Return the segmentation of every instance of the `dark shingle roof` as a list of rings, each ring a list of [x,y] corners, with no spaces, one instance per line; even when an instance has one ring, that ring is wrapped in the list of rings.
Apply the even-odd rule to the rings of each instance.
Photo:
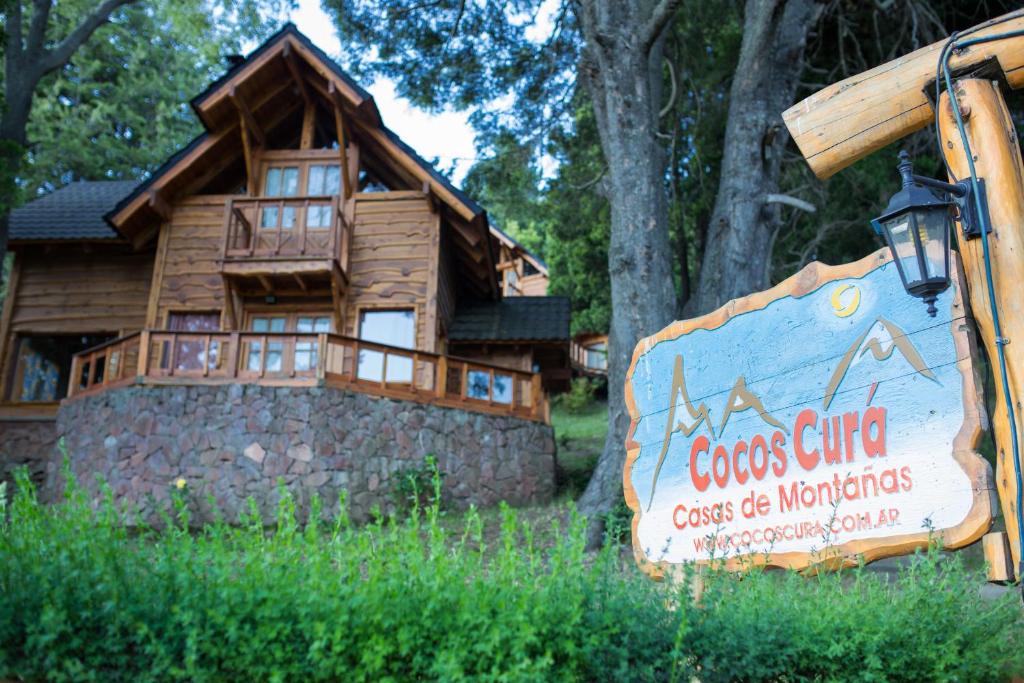
[[[12,211],[9,224],[11,240],[72,240],[115,239],[119,237],[104,219],[105,214],[136,186],[137,181],[77,181],[32,201]]]
[[[525,296],[521,297],[508,297],[496,302],[481,302],[457,309],[448,331],[449,341],[568,341],[570,337],[570,303],[568,298],[556,296]]]

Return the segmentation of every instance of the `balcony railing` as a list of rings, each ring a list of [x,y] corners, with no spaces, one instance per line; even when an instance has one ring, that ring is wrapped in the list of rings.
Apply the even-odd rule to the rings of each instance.
[[[232,198],[228,201],[223,254],[225,260],[328,258],[337,260],[343,271],[347,269],[351,232],[345,220],[337,195],[295,197]]]
[[[511,415],[547,422],[548,407],[538,374],[437,354],[389,346],[333,334],[143,331],[75,354],[68,397],[80,396],[131,383],[154,384],[196,384],[251,383],[288,386],[324,385],[383,396],[495,414]]]

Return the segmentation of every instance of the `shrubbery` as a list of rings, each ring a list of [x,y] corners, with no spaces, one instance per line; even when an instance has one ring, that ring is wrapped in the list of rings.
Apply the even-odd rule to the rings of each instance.
[[[644,578],[610,546],[595,557],[584,553],[584,524],[574,516],[553,547],[538,549],[531,530],[504,509],[501,539],[487,547],[479,516],[470,511],[460,532],[445,532],[438,507],[413,508],[408,516],[354,528],[344,516],[329,523],[296,524],[292,499],[283,495],[276,528],[265,532],[255,512],[238,527],[217,524],[189,533],[186,506],[179,504],[163,531],[128,532],[112,500],[94,510],[72,484],[67,502],[52,507],[38,504],[24,475],[14,497],[0,513],[0,677],[55,681],[388,680],[602,681],[691,680],[996,680],[1020,663],[1021,615],[1013,600],[978,604],[978,579],[934,552],[922,557],[894,587],[861,570],[809,579],[783,572],[754,572],[741,580],[722,574],[711,575],[700,605]]]

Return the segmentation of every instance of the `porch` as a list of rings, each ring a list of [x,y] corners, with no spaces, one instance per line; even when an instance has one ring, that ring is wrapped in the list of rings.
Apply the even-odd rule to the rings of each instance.
[[[549,406],[538,374],[444,355],[390,346],[330,333],[214,332],[199,333],[157,330],[143,330],[82,351],[73,358],[67,398],[72,399],[127,385],[196,385],[257,384],[271,386],[325,386],[403,400],[549,423]]]

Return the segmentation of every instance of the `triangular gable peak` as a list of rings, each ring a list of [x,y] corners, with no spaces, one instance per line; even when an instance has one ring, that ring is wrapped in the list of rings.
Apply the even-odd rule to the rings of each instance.
[[[112,226],[139,247],[153,239],[175,200],[193,194],[259,194],[260,160],[288,150],[307,149],[312,153],[334,151],[342,161],[345,200],[367,189],[426,192],[439,207],[452,230],[461,260],[479,275],[486,290],[497,291],[486,213],[383,125],[373,98],[293,25],[288,24],[190,102],[206,131],[165,163],[107,216]]]

